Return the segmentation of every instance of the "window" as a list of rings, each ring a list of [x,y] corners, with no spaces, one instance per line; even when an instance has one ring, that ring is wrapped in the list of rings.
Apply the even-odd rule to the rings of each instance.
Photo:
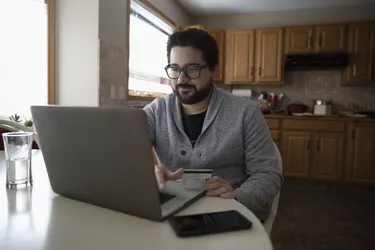
[[[52,1],[42,0],[0,0],[0,29],[1,33],[0,46],[0,118],[7,118],[11,115],[16,114],[27,120],[31,117],[30,106],[47,104],[49,100],[54,99],[49,95],[48,80],[49,76],[48,71],[48,58],[51,52],[48,49],[49,42],[48,37],[50,33],[48,21],[52,14],[48,5],[52,5]]]
[[[153,13],[149,7],[137,1],[131,1],[130,11],[129,40],[129,96],[158,97],[171,93],[171,88],[169,85],[169,80],[163,68],[167,65],[167,58],[166,47],[169,35],[174,32],[174,26],[170,24],[161,17]]]

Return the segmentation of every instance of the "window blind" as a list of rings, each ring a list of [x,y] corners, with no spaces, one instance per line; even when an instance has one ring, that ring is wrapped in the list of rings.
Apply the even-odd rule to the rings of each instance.
[[[153,13],[140,3],[133,1],[131,3],[129,40],[130,44],[129,59],[129,91],[136,93],[156,93],[167,94],[171,92],[171,89],[164,68],[167,64],[167,58],[166,47],[169,35],[173,33],[174,28]]]
[[[0,0],[0,30],[1,34],[0,45],[0,118],[6,118],[16,113],[25,119],[31,119],[30,106],[32,105],[48,103],[48,66],[47,68],[48,59],[47,6],[44,0]]]

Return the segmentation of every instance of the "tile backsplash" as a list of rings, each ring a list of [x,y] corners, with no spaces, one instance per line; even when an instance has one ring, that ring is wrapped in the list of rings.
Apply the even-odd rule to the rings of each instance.
[[[277,93],[284,93],[285,97],[279,105],[279,108],[284,108],[289,104],[293,102],[301,102],[312,107],[314,99],[320,99],[331,100],[333,103],[333,110],[336,111],[348,108],[354,105],[361,109],[375,107],[375,84],[372,86],[342,86],[342,71],[292,71],[288,72],[285,72],[285,83],[281,86],[246,86],[234,85],[233,88],[252,88],[253,95],[253,99],[255,102],[259,93],[264,90],[264,91]]]

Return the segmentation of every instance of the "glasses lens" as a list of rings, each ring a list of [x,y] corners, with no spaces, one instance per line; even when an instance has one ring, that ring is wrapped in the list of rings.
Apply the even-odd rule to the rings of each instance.
[[[187,76],[192,79],[195,79],[200,77],[200,68],[198,67],[187,67],[186,70]]]
[[[171,68],[167,68],[166,72],[167,72],[168,77],[172,79],[177,79],[179,77],[180,73],[180,69],[177,67],[169,67]]]

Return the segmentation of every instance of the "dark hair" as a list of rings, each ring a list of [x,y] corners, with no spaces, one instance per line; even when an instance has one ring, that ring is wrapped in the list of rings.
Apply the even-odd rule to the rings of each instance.
[[[188,28],[190,29],[175,32],[169,37],[167,45],[167,52],[168,62],[170,62],[170,57],[171,49],[176,46],[189,46],[201,51],[203,56],[203,59],[207,64],[210,70],[212,70],[217,66],[218,62],[218,46],[216,41],[213,36],[212,36],[207,32],[203,30],[194,28]]]

